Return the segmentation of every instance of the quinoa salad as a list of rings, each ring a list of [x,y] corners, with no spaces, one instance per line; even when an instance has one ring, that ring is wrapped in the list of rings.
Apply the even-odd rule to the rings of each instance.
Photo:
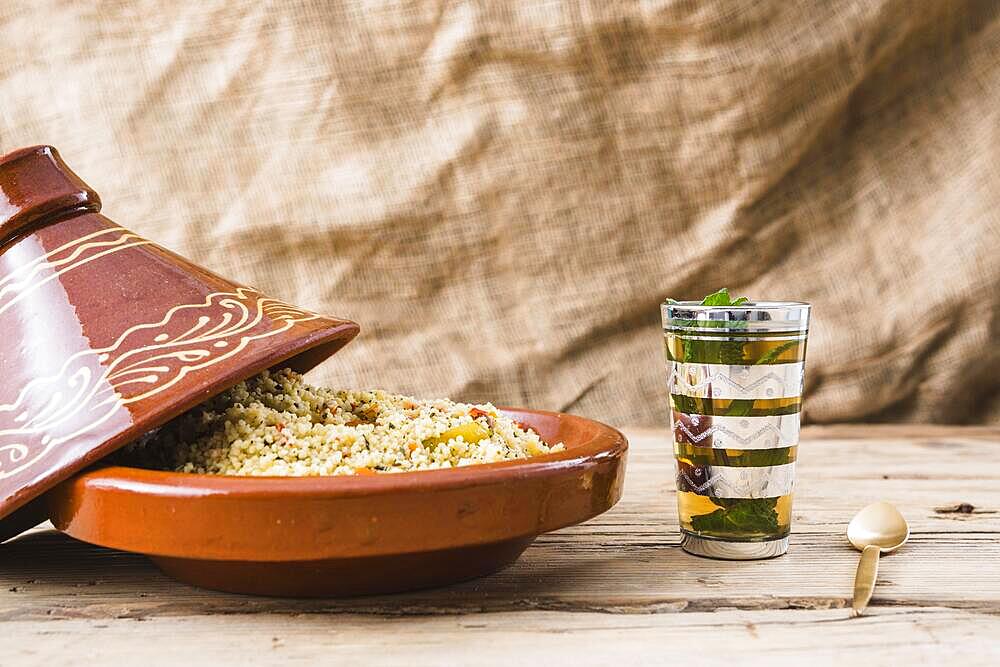
[[[345,391],[316,387],[306,383],[300,375],[288,369],[275,372],[266,371],[239,384],[191,410],[122,450],[120,463],[181,472],[245,476],[292,476],[361,475],[447,468],[525,458],[564,450],[563,444],[546,445],[535,432],[499,412],[492,404],[459,404],[446,399],[421,400],[380,391]]]

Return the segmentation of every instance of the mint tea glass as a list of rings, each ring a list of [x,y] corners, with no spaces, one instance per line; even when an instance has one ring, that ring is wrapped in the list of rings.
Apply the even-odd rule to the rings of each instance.
[[[673,442],[677,471],[677,497],[683,548],[691,554],[716,558],[745,560],[781,556],[788,549],[795,464],[799,435],[802,385],[810,305],[797,302],[748,302],[735,306],[709,306],[694,302],[666,302],[662,306]]]

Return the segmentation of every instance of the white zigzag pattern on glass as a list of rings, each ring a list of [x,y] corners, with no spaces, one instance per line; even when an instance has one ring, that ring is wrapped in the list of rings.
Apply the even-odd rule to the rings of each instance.
[[[796,445],[795,438],[786,440],[786,434],[773,424],[769,423],[748,436],[742,436],[732,430],[720,425],[714,425],[703,432],[696,434],[689,430],[683,422],[679,420],[674,425],[675,429],[679,430],[696,445],[709,437],[725,436],[746,448],[766,434],[773,434],[777,439],[777,444],[768,446],[785,447]]]
[[[770,381],[779,385],[779,387],[784,387],[784,383],[781,377],[773,373],[768,374],[747,385],[744,385],[734,380],[723,372],[718,372],[710,377],[693,384],[689,384],[679,373],[676,380],[678,388],[685,392],[696,392],[700,390],[716,384],[726,384],[731,388],[745,395],[753,392],[758,388]]]
[[[705,491],[709,491],[708,495],[721,498],[756,498],[781,496],[792,492],[794,481],[794,463],[767,468],[751,468],[739,469],[744,478],[734,481],[729,479],[730,469],[723,469],[711,476],[703,483],[697,483],[683,470],[678,470],[678,476],[683,479],[689,491],[703,496]]]
[[[671,392],[696,397],[731,398],[770,398],[799,396],[801,392],[804,367],[803,363],[785,364],[774,366],[750,366],[672,362],[669,372],[668,386]]]

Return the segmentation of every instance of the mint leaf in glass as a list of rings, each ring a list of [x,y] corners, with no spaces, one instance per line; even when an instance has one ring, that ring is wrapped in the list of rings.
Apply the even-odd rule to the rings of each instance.
[[[697,360],[707,363],[718,363],[730,365],[742,365],[744,361],[743,342],[722,340],[684,340],[683,363],[691,363]],[[726,307],[734,307],[749,303],[749,299],[744,296],[733,299],[725,287],[701,299],[700,305]],[[740,321],[700,320],[678,320],[675,325],[687,328],[724,328],[735,329],[744,328],[747,323]],[[676,305],[677,301],[668,298],[666,302]]]
[[[714,306],[738,306],[749,301],[748,297],[739,297],[732,301],[727,288],[722,288],[716,292],[707,296],[701,301],[701,305]]]
[[[725,535],[738,534],[774,534],[779,531],[778,516],[776,508],[778,498],[736,499],[726,499],[711,497],[710,500],[721,507],[710,513],[691,517],[691,525],[693,530],[704,533]]]

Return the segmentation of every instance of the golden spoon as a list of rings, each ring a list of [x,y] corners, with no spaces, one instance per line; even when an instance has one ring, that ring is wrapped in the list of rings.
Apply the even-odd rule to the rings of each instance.
[[[848,539],[855,548],[862,551],[855,579],[853,601],[853,616],[861,616],[871,599],[877,575],[880,554],[894,551],[905,543],[909,536],[909,527],[904,518],[894,506],[886,502],[878,502],[866,506],[856,514],[849,524],[847,532]]]

